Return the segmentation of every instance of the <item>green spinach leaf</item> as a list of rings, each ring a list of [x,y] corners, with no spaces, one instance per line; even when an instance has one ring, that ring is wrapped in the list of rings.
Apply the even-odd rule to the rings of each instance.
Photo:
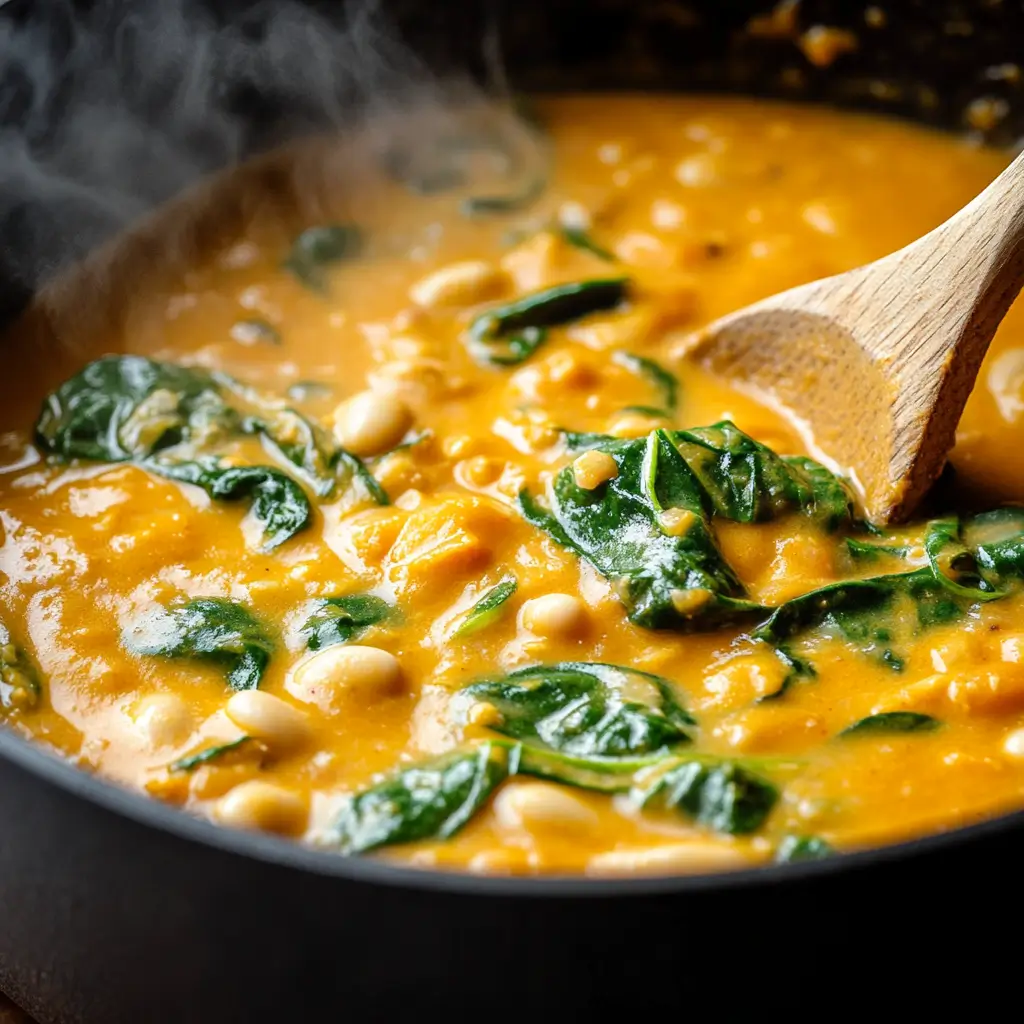
[[[169,765],[169,771],[179,773],[190,773],[205,765],[218,760],[237,751],[254,741],[252,736],[244,735],[238,739],[209,747],[195,754],[179,759]]]
[[[529,495],[520,494],[520,506],[527,520],[548,532],[556,541],[579,554],[614,583],[632,621],[649,628],[707,628],[757,612],[761,606],[746,600],[741,583],[720,554],[703,511],[701,488],[666,431],[658,429],[645,438],[629,441],[613,440],[596,446],[615,458],[618,475],[592,491],[578,487],[571,464],[557,474],[551,490],[551,512],[544,511]],[[675,509],[690,513],[690,523],[681,531],[665,528],[664,512]]]
[[[776,851],[775,860],[781,863],[788,863],[824,859],[834,855],[835,851],[826,841],[818,837],[808,836],[788,835],[780,842]]]
[[[160,610],[138,621],[125,630],[122,639],[127,649],[135,654],[204,660],[221,665],[226,671],[229,685],[235,690],[257,688],[275,646],[262,624],[244,605],[221,598],[196,598],[183,604]]]
[[[628,278],[608,278],[558,285],[534,293],[504,305],[494,307],[476,317],[470,324],[468,334],[470,351],[481,363],[499,366],[513,365],[523,362],[546,340],[548,327],[563,324],[597,311],[611,309],[623,302],[627,294]]]
[[[517,748],[485,741],[475,749],[456,751],[424,764],[404,769],[382,782],[353,796],[344,806],[334,825],[331,843],[347,854],[364,852],[387,845],[436,838],[448,838],[457,833],[486,802],[496,787],[516,770]]]
[[[491,588],[487,592],[469,611],[453,633],[453,637],[465,637],[476,633],[495,622],[503,614],[505,604],[516,592],[519,582],[513,577],[507,577]]]
[[[315,602],[313,610],[302,627],[301,632],[306,639],[306,647],[311,650],[318,650],[334,645],[348,642],[375,625],[387,620],[393,614],[394,608],[382,599],[369,593],[320,599]]]
[[[613,354],[613,360],[631,372],[648,380],[659,393],[662,400],[662,407],[633,407],[647,410],[656,415],[672,415],[677,411],[680,386],[677,377],[654,360],[624,351],[619,351]]]
[[[575,248],[589,253],[606,262],[615,262],[615,257],[613,253],[594,242],[589,233],[582,228],[563,225],[559,227],[559,232],[566,242]]]
[[[738,429],[728,420],[714,425],[676,433],[674,438],[683,458],[700,483],[712,514],[743,523],[764,521],[791,511],[802,511],[830,531],[850,523],[852,518],[852,495],[840,480],[819,464],[803,457],[782,458]]]
[[[331,224],[311,227],[302,232],[296,239],[283,265],[290,272],[303,284],[310,289],[321,293],[326,290],[325,268],[341,261],[358,257],[363,249],[363,235],[359,228],[354,225]]]
[[[974,554],[962,541],[959,518],[954,517],[929,522],[925,535],[925,551],[935,580],[956,596],[972,601],[988,601],[1005,596],[1005,592],[997,589],[980,575],[979,565]]]
[[[42,450],[65,460],[80,459],[117,462],[141,458],[205,432],[229,416],[213,378],[205,372],[158,362],[139,356],[107,356],[87,365],[47,397],[35,427],[36,439]]]
[[[669,761],[655,769],[650,777],[638,783],[633,790],[633,801],[645,809],[677,810],[713,831],[730,834],[749,834],[761,826],[778,800],[778,790],[773,784],[737,762],[702,758],[683,758]]]
[[[173,461],[166,458],[147,459],[141,464],[148,470],[168,479],[201,487],[212,499],[226,502],[249,501],[252,517],[263,527],[262,548],[267,551],[272,550],[306,528],[311,521],[312,511],[307,495],[296,482],[282,473],[265,466],[222,466],[216,457],[206,456],[190,461]]]
[[[22,647],[16,644],[6,626],[0,621],[0,709],[29,709],[37,705],[42,695],[42,687],[39,673],[34,663]]]
[[[1019,583],[1024,577],[1024,508],[1014,507],[1005,507],[974,516],[966,522],[963,532],[968,546],[973,553],[980,571],[988,583],[994,588],[1004,588],[1013,583]]]
[[[938,729],[942,723],[932,716],[916,712],[904,711],[894,711],[875,714],[864,718],[844,729],[839,735],[843,737],[886,734],[928,732]]]
[[[576,757],[626,757],[667,750],[690,739],[687,729],[694,721],[677,700],[672,682],[662,677],[622,666],[597,663],[570,662],[522,668],[502,677],[473,683],[459,692],[463,703],[490,703],[500,714],[500,721],[491,728],[504,735]]]

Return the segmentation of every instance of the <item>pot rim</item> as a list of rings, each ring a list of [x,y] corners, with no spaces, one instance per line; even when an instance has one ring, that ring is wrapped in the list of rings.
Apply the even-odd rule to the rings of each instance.
[[[751,867],[747,869],[706,874],[620,877],[573,875],[509,876],[474,874],[463,871],[417,868],[369,857],[343,855],[263,833],[241,831],[216,824],[156,799],[82,770],[0,724],[0,757],[73,796],[141,825],[191,843],[287,869],[359,883],[468,896],[546,899],[581,898],[614,898],[708,892],[795,883],[846,871],[858,871],[897,860],[939,853],[956,845],[980,840],[1018,828],[1024,830],[1024,810],[1014,811],[966,826],[913,839],[852,852],[842,852],[821,860]]]

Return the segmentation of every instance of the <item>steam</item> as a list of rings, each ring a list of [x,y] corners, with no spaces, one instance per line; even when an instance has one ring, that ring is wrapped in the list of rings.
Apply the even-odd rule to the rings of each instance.
[[[334,5],[332,18],[292,0],[253,4],[184,0],[99,0],[84,11],[74,0],[0,0],[0,318],[18,304],[38,283],[197,178],[297,135],[356,123],[415,104],[432,112],[420,125],[444,118],[456,99],[476,93],[466,77],[438,78],[401,40],[375,0]],[[494,33],[481,35],[476,44],[485,61],[498,68]]]

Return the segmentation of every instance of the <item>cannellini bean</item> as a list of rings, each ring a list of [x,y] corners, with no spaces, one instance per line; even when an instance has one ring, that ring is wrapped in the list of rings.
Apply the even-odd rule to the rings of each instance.
[[[308,818],[308,810],[303,800],[291,790],[259,780],[251,780],[234,787],[218,802],[215,815],[220,822],[231,827],[260,830],[290,835],[294,835],[304,831]]]
[[[563,593],[551,593],[525,601],[520,610],[520,624],[535,635],[548,638],[568,637],[580,633],[587,624],[588,616],[586,607],[580,599],[572,595]]]
[[[595,449],[585,452],[574,460],[572,464],[573,473],[576,484],[581,488],[587,490],[592,490],[608,480],[618,476],[618,467],[614,459],[609,453],[600,451]]]
[[[1016,759],[1024,759],[1024,728],[1019,728],[1008,733],[1004,739],[1003,746],[1003,750],[1007,755]]]
[[[360,457],[378,454],[392,447],[400,441],[413,423],[413,414],[398,394],[382,390],[371,390],[356,394],[338,406],[333,415],[335,437],[342,446]]]
[[[192,734],[194,726],[194,716],[181,697],[174,694],[152,694],[140,701],[133,716],[135,726],[145,739],[151,749],[179,745]]]
[[[284,752],[300,747],[310,734],[309,726],[305,715],[280,698],[261,690],[248,690],[235,693],[228,701],[225,708],[227,716],[246,733],[266,742],[273,752]]]
[[[749,864],[748,859],[736,850],[722,844],[697,840],[646,848],[613,850],[598,854],[590,859],[586,870],[591,874],[611,875],[712,872],[737,869]]]
[[[539,782],[510,783],[500,791],[494,802],[494,811],[500,825],[505,828],[517,830],[522,829],[532,832],[548,832],[553,831],[579,833],[587,831],[596,826],[598,819],[595,811],[579,799],[558,786]]]
[[[506,275],[487,262],[474,260],[450,264],[435,271],[416,282],[410,289],[410,297],[417,305],[429,308],[466,305],[482,302],[494,297],[503,290],[507,281]]]
[[[337,712],[349,698],[364,701],[380,699],[396,695],[404,689],[404,678],[400,664],[395,656],[379,648],[360,645],[336,645],[316,653],[295,669],[288,690],[298,699],[313,704],[328,712]]]

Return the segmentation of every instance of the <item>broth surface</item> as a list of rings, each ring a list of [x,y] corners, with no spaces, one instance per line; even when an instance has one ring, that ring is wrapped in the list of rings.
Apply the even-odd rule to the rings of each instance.
[[[610,663],[664,676],[693,720],[685,753],[744,765],[778,789],[774,806],[755,830],[730,834],[690,815],[639,808],[634,798],[512,777],[454,835],[385,847],[379,855],[484,872],[706,871],[768,861],[797,836],[843,851],[951,828],[1024,805],[1024,638],[1019,594],[969,603],[958,617],[919,629],[910,607],[895,603],[886,631],[904,639],[897,658],[865,652],[834,631],[803,644],[815,670],[772,700],[790,670],[774,649],[748,635],[761,618],[688,633],[631,623],[616,585],[521,515],[519,491],[542,495],[554,475],[582,455],[568,452],[562,429],[626,437],[729,421],[781,455],[807,454],[803,441],[780,416],[677,358],[683,339],[699,325],[769,294],[876,259],[924,234],[980,191],[1006,165],[1007,157],[899,123],[740,99],[594,96],[543,100],[537,107],[553,152],[545,191],[517,210],[465,217],[458,190],[421,195],[382,176],[367,183],[332,220],[359,225],[364,251],[329,263],[312,283],[282,264],[299,229],[257,219],[246,236],[202,258],[171,293],[151,296],[120,330],[53,365],[26,367],[31,389],[10,381],[0,423],[0,592],[11,641],[38,667],[43,693],[30,707],[5,675],[6,723],[94,772],[229,824],[268,828],[331,847],[334,823],[350,796],[393,772],[490,736],[495,713],[452,714],[451,696],[471,683],[535,664]],[[247,501],[222,501],[128,461],[46,460],[31,432],[45,393],[88,362],[116,352],[228,373],[331,428],[335,407],[368,388],[381,397],[342,412],[339,439],[358,449],[391,504],[375,505],[357,485],[312,502],[312,524],[267,552]],[[291,740],[272,730],[203,763],[184,759],[255,733],[231,718],[223,663],[140,653],[137,637],[177,603],[201,597],[241,603],[264,627],[274,646],[258,688],[293,709]],[[963,419],[954,456],[958,500],[979,511],[1024,498],[1024,307],[1016,306],[999,332]],[[842,538],[792,511],[755,524],[714,519],[716,542],[752,601],[771,607],[836,580],[901,571],[892,557],[852,565]],[[474,316],[557,284],[629,278],[627,300],[551,327],[536,351],[512,366],[483,365],[468,338]],[[346,683],[308,671],[330,646],[309,652],[302,626],[321,598],[376,596],[392,610],[344,645],[382,649],[397,659],[350,666]],[[938,723],[916,731],[838,734],[869,715],[909,711]],[[221,449],[237,464],[276,465],[260,435],[249,433]],[[475,631],[459,630],[480,598],[512,579],[516,588]],[[678,378],[678,408],[666,416],[665,385],[621,352],[655,360]],[[924,565],[920,531],[909,531],[906,559]],[[592,457],[575,472],[578,481],[609,466]]]

